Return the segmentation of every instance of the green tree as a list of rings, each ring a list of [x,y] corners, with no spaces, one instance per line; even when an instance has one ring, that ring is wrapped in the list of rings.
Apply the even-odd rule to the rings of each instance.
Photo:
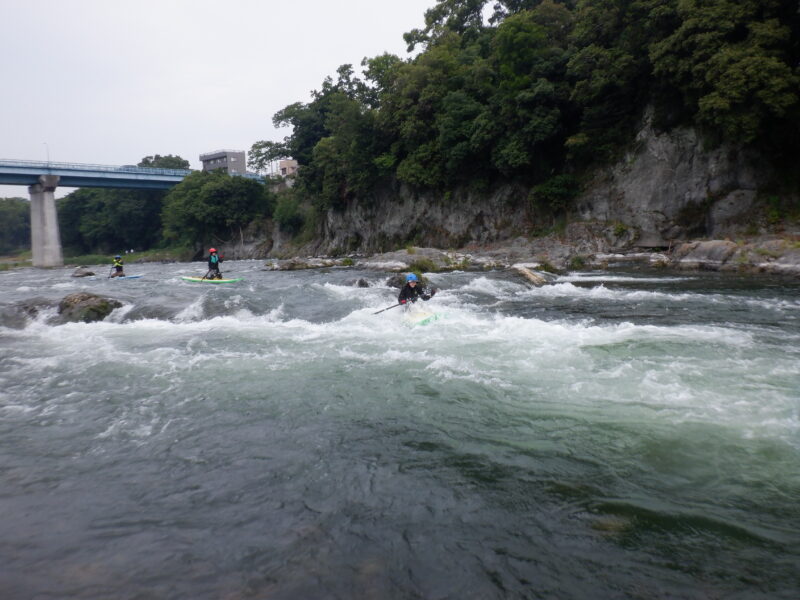
[[[163,156],[156,154],[157,155],[144,157],[136,166],[143,167],[169,169],[190,169],[190,162],[178,156],[169,155]]]
[[[30,202],[21,198],[2,198],[0,202],[0,254],[6,254],[25,249],[29,249],[31,244],[30,215]]]
[[[247,178],[228,175],[222,172],[193,172],[167,194],[162,213],[165,239],[171,242],[187,244],[201,244],[212,239],[225,240],[241,234],[241,230],[254,220],[271,216],[273,197],[264,185]]]
[[[299,233],[303,226],[305,221],[305,217],[301,206],[301,202],[296,191],[291,189],[282,192],[278,194],[274,215],[275,220],[278,224],[281,230],[292,235]]]
[[[57,201],[61,239],[66,251],[72,253],[115,252],[129,248],[145,250],[162,243],[161,212],[166,191],[156,190],[101,189],[82,188],[75,191]],[[177,156],[155,155],[142,158],[138,166],[175,169],[188,168],[189,162]]]
[[[650,55],[655,73],[683,92],[683,101],[695,112],[698,122],[720,132],[724,137],[741,142],[753,142],[777,120],[797,131],[798,90],[800,82],[796,68],[798,37],[796,8],[778,0],[682,0],[676,5],[680,24],[674,32],[651,46]],[[784,23],[794,23],[795,30]]]
[[[253,144],[248,154],[248,167],[258,173],[265,173],[269,164],[277,160],[292,157],[286,143],[267,141],[258,141]]]
[[[303,204],[322,210],[341,207],[355,197],[367,201],[381,180],[390,177],[415,187],[445,192],[466,184],[480,190],[494,181],[511,179],[531,187],[537,208],[562,212],[575,190],[573,174],[591,165],[612,160],[631,142],[647,106],[654,106],[654,126],[665,129],[681,123],[700,127],[712,137],[768,146],[768,157],[793,161],[797,153],[800,123],[800,17],[795,6],[782,0],[494,0],[439,0],[425,15],[425,26],[404,35],[410,49],[422,50],[407,60],[388,54],[363,59],[364,81],[355,76],[350,64],[339,67],[336,80],[327,77],[310,102],[291,104],[274,115],[273,124],[293,129],[282,142],[261,142],[253,147],[259,160],[291,155],[303,165],[291,198],[281,202],[281,221],[288,224]]]

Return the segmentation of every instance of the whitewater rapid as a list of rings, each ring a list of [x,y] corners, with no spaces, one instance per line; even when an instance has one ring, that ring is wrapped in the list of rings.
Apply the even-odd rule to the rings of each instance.
[[[577,272],[536,288],[503,272],[429,274],[439,293],[425,306],[440,318],[426,326],[408,327],[400,308],[373,314],[395,303],[397,290],[386,286],[387,274],[343,269],[278,273],[263,271],[255,260],[229,264],[245,280],[235,285],[210,287],[179,280],[193,265],[143,265],[141,280],[71,280],[63,270],[1,273],[3,314],[32,297],[56,300],[73,291],[93,291],[123,302],[104,322],[57,324],[54,307],[21,324],[12,318],[0,327],[0,428],[4,509],[16,519],[0,528],[0,551],[14,558],[0,575],[4,599],[72,589],[78,598],[125,597],[167,590],[175,572],[184,574],[164,597],[347,597],[347,589],[361,590],[360,597],[527,597],[558,587],[562,598],[580,598],[598,588],[605,597],[634,597],[653,583],[678,597],[762,593],[789,598],[796,582],[797,542],[800,441],[800,286],[790,281],[658,272]],[[108,556],[108,544],[138,572],[153,573],[149,583],[136,583]],[[209,588],[182,557],[191,555],[218,576]],[[18,573],[24,567],[62,583],[52,589]]]

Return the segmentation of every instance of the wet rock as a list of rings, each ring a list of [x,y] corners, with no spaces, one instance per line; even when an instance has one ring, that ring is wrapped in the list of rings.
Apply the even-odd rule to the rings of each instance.
[[[392,275],[386,282],[386,286],[396,288],[400,289],[406,284],[405,274],[399,274]]]
[[[65,297],[59,302],[58,311],[62,320],[66,322],[92,322],[102,320],[110,314],[114,309],[123,306],[119,301],[84,292],[78,292]]]
[[[355,279],[350,279],[344,282],[347,285],[362,288],[366,288],[371,287],[369,283],[366,279],[362,278]]]
[[[681,244],[674,252],[674,264],[680,268],[717,270],[737,251],[738,247],[734,242],[722,240],[692,242]]]
[[[56,304],[54,301],[43,298],[35,298],[26,300],[0,308],[0,324],[6,327],[17,329],[23,328],[28,324],[30,320],[37,318],[43,311],[54,308]]]
[[[531,270],[528,266],[520,264],[515,264],[510,268],[513,272],[519,275],[527,281],[535,286],[542,286],[548,282],[544,276]]]
[[[84,277],[93,276],[96,274],[85,266],[80,266],[72,273],[71,277],[79,277],[77,278]]]
[[[339,259],[320,257],[295,257],[285,260],[271,260],[266,264],[262,270],[271,271],[288,271],[327,268],[342,266],[350,266],[352,263],[352,259],[345,258]]]
[[[670,257],[666,254],[658,252],[629,252],[625,253],[598,253],[590,257],[586,265],[593,268],[607,268],[610,266],[617,267],[648,266],[661,268],[669,265]]]
[[[771,272],[785,274],[800,275],[800,247],[795,247],[788,250],[775,261],[771,263],[768,269]]]

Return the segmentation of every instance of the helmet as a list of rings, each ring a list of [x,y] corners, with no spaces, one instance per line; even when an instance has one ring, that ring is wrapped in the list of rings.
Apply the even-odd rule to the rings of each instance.
[[[121,259],[121,256],[119,255],[115,255],[115,257],[113,258],[117,259]]]
[[[209,251],[209,253],[215,253],[218,251],[214,248],[210,248]]]
[[[418,280],[417,276],[413,273],[411,273],[406,276],[406,280],[407,282],[416,281],[414,282],[418,281]]]

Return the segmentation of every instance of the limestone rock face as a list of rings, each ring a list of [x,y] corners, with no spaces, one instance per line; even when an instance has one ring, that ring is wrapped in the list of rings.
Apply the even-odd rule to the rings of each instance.
[[[747,227],[760,188],[769,180],[771,171],[754,153],[726,145],[708,151],[699,135],[691,128],[676,129],[668,133],[657,133],[646,116],[633,149],[619,163],[597,172],[575,204],[578,221],[605,224],[608,231],[599,236],[594,232],[593,239],[605,238],[608,247],[670,247],[674,242],[699,237],[725,237]],[[419,192],[397,182],[388,184],[367,201],[352,198],[342,210],[330,210],[326,213],[321,240],[310,253],[384,252],[402,247],[411,239],[418,244],[441,248],[459,248],[469,243],[485,245],[527,234],[537,227],[549,227],[551,223],[537,223],[534,215],[527,210],[529,189],[510,184],[501,186],[490,192],[454,191],[446,197],[438,197],[432,192]]]
[[[607,170],[597,173],[585,192],[575,203],[582,219],[615,222],[637,229],[638,235],[634,245],[644,247],[668,247],[672,241],[693,237],[720,237],[744,228],[755,201],[758,189],[769,178],[769,167],[760,163],[757,155],[735,147],[723,146],[709,151],[703,147],[703,142],[694,130],[684,128],[665,133],[656,133],[647,117],[636,139],[636,145],[623,160]]]
[[[58,309],[59,314],[64,321],[71,322],[90,322],[102,320],[110,314],[114,309],[123,306],[119,301],[84,292],[79,292],[67,296],[62,299],[59,304]]]
[[[357,250],[370,253],[391,251],[405,246],[409,240],[415,240],[416,244],[439,248],[460,248],[469,242],[484,243],[513,238],[530,228],[518,208],[525,200],[528,191],[517,186],[507,185],[490,192],[477,193],[464,190],[454,191],[451,197],[443,198],[432,192],[417,192],[401,183],[388,184],[369,201],[351,200],[343,210],[330,210],[326,213],[321,244],[315,249],[321,253],[339,253]]]

